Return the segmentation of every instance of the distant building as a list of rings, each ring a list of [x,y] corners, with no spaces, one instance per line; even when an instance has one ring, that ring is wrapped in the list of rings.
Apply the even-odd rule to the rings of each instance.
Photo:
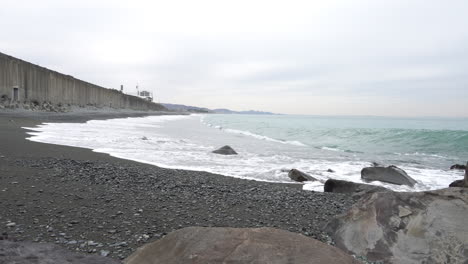
[[[143,98],[151,102],[153,101],[153,96],[151,92],[147,91],[138,91],[138,97]]]
[[[151,96],[150,92],[146,91],[140,91],[139,94],[139,96],[150,97]]]

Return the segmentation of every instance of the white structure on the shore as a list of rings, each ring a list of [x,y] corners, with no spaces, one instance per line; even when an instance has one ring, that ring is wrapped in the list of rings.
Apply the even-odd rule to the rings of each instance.
[[[123,87],[123,85],[121,85],[121,92],[126,93],[124,94],[135,96],[147,100],[145,101],[153,102],[154,98],[153,96],[153,92],[148,91],[144,90],[139,91],[139,87],[137,84],[136,89],[136,93],[125,91],[127,92],[124,92]]]
[[[137,91],[137,96],[151,102],[153,101],[153,96],[152,92],[151,92],[144,90],[140,91],[139,88],[138,84],[136,87]]]
[[[153,101],[153,96],[152,92],[146,91],[139,91],[138,93],[138,97],[145,99],[151,102]]]

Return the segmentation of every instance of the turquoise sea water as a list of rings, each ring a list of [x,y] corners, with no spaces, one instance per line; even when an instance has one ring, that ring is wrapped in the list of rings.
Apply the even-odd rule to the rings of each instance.
[[[468,158],[468,118],[406,118],[372,117],[311,116],[275,115],[207,115],[204,120],[208,124],[220,128],[244,131],[282,141],[299,142],[312,149],[321,149],[354,154],[355,158],[386,163],[407,163],[416,166],[422,165],[427,167],[443,169],[455,163],[464,163]]]
[[[340,152],[351,153],[364,159],[380,161],[397,161],[418,164],[426,164],[427,166],[444,168],[456,162],[466,162],[468,158],[468,118],[406,118],[372,117],[301,116],[283,115],[206,115],[204,121],[208,124],[225,129],[244,131],[282,141],[298,142],[310,148],[323,149]]]
[[[48,123],[32,129],[30,140],[41,142],[88,148],[118,157],[170,168],[206,171],[228,176],[265,181],[289,183],[288,171],[294,168],[310,174],[320,181],[305,183],[304,189],[322,191],[324,182],[328,179],[335,179],[362,182],[360,173],[362,168],[370,166],[373,161],[385,166],[395,165],[401,168],[418,182],[414,187],[401,186],[378,182],[371,183],[399,191],[415,191],[445,188],[453,181],[463,177],[463,171],[448,169],[455,163],[465,163],[468,159],[468,119],[360,117],[339,117],[272,115],[212,115],[170,116],[153,116],[138,118],[124,118],[105,120],[92,120],[82,124],[74,123]],[[224,145],[230,145],[240,154],[232,156],[214,154],[212,151]]]

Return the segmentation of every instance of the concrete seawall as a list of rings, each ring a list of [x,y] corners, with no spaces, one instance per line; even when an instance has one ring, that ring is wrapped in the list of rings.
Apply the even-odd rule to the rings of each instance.
[[[120,108],[138,110],[166,110],[162,105],[150,102],[138,97],[124,94],[116,90],[104,88],[46,68],[0,53],[0,100],[6,101],[10,103],[16,103],[23,104],[36,103],[40,104],[46,102],[56,105],[61,105],[86,106]]]

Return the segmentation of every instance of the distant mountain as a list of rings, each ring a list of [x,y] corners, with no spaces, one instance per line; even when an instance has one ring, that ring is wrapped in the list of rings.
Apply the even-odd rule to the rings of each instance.
[[[186,112],[201,113],[213,113],[210,109],[184,105],[178,104],[172,104],[162,103],[163,106],[172,111]]]
[[[243,114],[260,115],[275,115],[275,113],[259,111],[252,110],[246,111],[234,111],[227,109],[215,109],[211,110],[215,113],[226,114]]]
[[[231,114],[235,113],[234,111],[227,109],[214,109],[212,110],[214,113],[227,114]]]
[[[199,113],[207,113],[228,114],[242,114],[263,115],[276,115],[275,113],[259,111],[252,110],[246,111],[235,111],[227,109],[214,109],[212,110],[207,108],[203,108],[178,104],[174,104],[162,103],[163,106],[172,111],[186,112]]]

